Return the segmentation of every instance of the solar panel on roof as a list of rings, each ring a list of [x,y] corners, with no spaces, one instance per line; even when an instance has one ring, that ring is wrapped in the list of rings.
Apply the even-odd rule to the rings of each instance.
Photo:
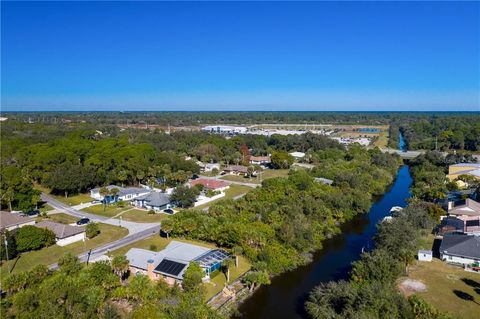
[[[164,259],[155,269],[155,271],[161,272],[175,276],[179,276],[177,275],[187,266],[186,264],[173,261],[166,259]]]

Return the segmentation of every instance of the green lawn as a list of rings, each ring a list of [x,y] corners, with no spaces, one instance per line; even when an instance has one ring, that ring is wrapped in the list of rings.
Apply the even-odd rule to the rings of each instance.
[[[205,283],[206,289],[206,294],[205,299],[208,300],[222,290],[226,281],[226,277],[223,272],[219,272],[214,278],[211,278],[210,282]],[[238,268],[233,265],[230,271],[230,284],[245,273],[250,270],[251,266],[247,259],[242,256],[239,256],[239,264]]]
[[[263,180],[271,178],[281,177],[285,177],[288,176],[289,169],[267,169],[263,171],[256,177],[248,178],[243,177],[245,176],[237,175],[226,175],[219,178],[227,181],[244,182],[249,183],[260,184]]]
[[[107,205],[105,208],[104,205],[100,204],[101,205],[96,205],[92,206],[82,209],[84,212],[107,217],[112,217],[117,215],[122,212],[132,208],[132,206],[127,205],[124,207],[118,207],[115,205]]]
[[[65,196],[59,195],[50,194],[50,189],[47,188],[37,184],[36,183],[35,188],[45,193],[66,204],[71,206],[78,205],[78,204],[91,202],[93,199],[91,198],[89,193],[80,194],[69,196],[66,198]]]
[[[225,192],[225,196],[223,197],[208,203],[195,207],[195,209],[203,209],[210,206],[215,203],[224,199],[229,199],[246,193],[251,190],[252,190],[252,188],[247,186],[241,185],[232,184]]]
[[[421,281],[426,285],[427,289],[425,292],[417,293],[439,310],[447,312],[459,318],[470,319],[477,319],[480,312],[480,274],[476,273],[466,272],[462,268],[449,265],[441,260],[434,258],[433,262],[422,262],[416,261],[413,265],[409,267],[409,278]],[[433,235],[422,239],[422,246],[427,249],[431,249],[433,240]],[[468,300],[458,296],[466,296],[470,295],[473,300]]]
[[[45,220],[49,220],[57,222],[66,224],[70,224],[78,221],[78,218],[62,213],[57,213],[59,214],[52,214],[47,216],[49,217],[40,217],[36,220],[38,221]]]
[[[36,251],[27,252],[20,255],[19,260],[13,260],[8,263],[10,269],[14,264],[13,273],[29,270],[36,265],[41,264],[49,265],[58,261],[58,259],[68,252],[75,254],[79,254],[88,250],[119,239],[127,235],[128,233],[127,229],[104,224],[99,224],[99,226],[101,233],[93,239],[88,239],[84,242],[80,241],[63,247],[55,245]],[[3,274],[7,274],[8,272],[7,263],[4,263],[1,268],[2,274],[2,278],[4,278]]]
[[[148,211],[144,210],[137,209],[134,209],[126,211],[119,216],[121,216],[123,220],[135,222],[143,222],[147,223],[154,222],[159,222],[163,220],[169,216],[168,214],[162,213],[148,214]]]

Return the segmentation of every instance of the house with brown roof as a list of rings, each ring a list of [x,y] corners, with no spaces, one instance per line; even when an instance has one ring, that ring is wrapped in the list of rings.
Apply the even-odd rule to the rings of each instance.
[[[441,221],[448,220],[449,224],[455,223],[457,231],[461,231],[468,234],[480,234],[480,203],[475,201],[471,199],[466,199],[465,202],[459,205],[455,205],[451,201],[448,206],[448,218],[443,218]]]
[[[51,230],[55,234],[56,240],[56,244],[60,246],[64,246],[75,242],[80,241],[85,239],[85,227],[73,226],[69,225],[46,220],[41,222],[40,222],[35,225],[37,227]]]
[[[239,174],[247,174],[248,170],[249,169],[245,166],[239,165],[231,165],[223,169],[225,173],[241,175]]]
[[[271,163],[271,159],[270,156],[250,156],[249,160],[250,164],[257,165],[267,165]]]
[[[11,231],[15,229],[17,229],[27,225],[35,225],[35,219],[33,218],[20,213],[13,213],[4,211],[0,211],[0,232],[2,232],[6,230]]]
[[[224,181],[213,179],[202,178],[198,178],[198,179],[190,181],[190,184],[192,187],[196,185],[203,185],[205,189],[208,189],[216,191],[224,191],[230,187],[230,183]]]

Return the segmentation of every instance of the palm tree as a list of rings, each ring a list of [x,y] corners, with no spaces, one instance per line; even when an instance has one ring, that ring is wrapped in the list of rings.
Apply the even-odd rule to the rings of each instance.
[[[101,189],[100,187],[99,193],[103,198],[104,210],[104,212],[106,208],[106,204],[107,200],[106,197],[110,194],[110,190],[106,187],[102,187]]]
[[[12,202],[14,199],[14,194],[13,190],[9,188],[3,193],[2,198],[7,204],[8,202],[9,210],[10,211],[12,211]]]
[[[228,284],[230,280],[230,269],[233,263],[232,259],[230,258],[226,258],[222,263],[222,269],[226,276],[226,283]]]
[[[243,251],[242,247],[238,246],[236,246],[232,248],[232,253],[234,254],[235,258],[235,267],[238,267],[239,265],[239,256]]]
[[[123,283],[123,279],[128,270],[129,266],[129,262],[125,255],[120,255],[114,257],[111,263],[112,269],[113,267],[114,272],[120,279]]]

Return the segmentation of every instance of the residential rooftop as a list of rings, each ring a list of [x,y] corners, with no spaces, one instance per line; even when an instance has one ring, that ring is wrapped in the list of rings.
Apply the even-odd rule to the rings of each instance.
[[[465,204],[455,206],[448,210],[448,214],[451,215],[459,215],[476,216],[480,216],[480,203],[468,198],[467,200],[466,198]]]
[[[28,223],[34,220],[34,218],[24,215],[20,213],[13,213],[4,211],[0,211],[0,229],[2,229],[14,226],[23,224]]]
[[[461,257],[466,257],[476,259],[480,259],[480,236],[468,235],[445,235],[440,246],[440,252]]]
[[[61,239],[65,238],[82,233],[85,231],[84,227],[77,226],[73,226],[65,224],[45,220],[38,223],[34,226],[41,228],[45,228],[50,230],[55,233],[55,235],[57,239]]]

